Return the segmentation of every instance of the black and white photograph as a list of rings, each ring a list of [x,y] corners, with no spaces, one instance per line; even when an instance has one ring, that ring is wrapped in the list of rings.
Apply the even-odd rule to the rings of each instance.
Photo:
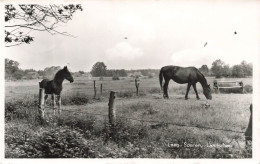
[[[1,50],[1,87],[2,125],[1,134],[3,139],[1,148],[3,162],[12,163],[12,159],[81,159],[85,161],[93,159],[107,160],[117,159],[135,161],[165,159],[171,162],[186,159],[191,161],[226,159],[245,160],[249,163],[258,163],[259,135],[259,92],[260,24],[260,0],[226,0],[193,0],[150,0],[118,1],[98,0],[96,1],[55,1],[47,3],[42,1],[27,2],[13,1],[1,1],[2,25],[1,29],[4,39]]]

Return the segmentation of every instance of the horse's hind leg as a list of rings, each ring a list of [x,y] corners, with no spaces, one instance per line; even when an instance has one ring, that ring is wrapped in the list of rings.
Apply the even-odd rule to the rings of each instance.
[[[169,98],[168,94],[168,90],[167,92],[168,88],[169,80],[167,79],[165,79],[165,82],[163,86],[163,93],[164,91],[163,96],[165,98]]]
[[[192,85],[194,90],[196,94],[196,98],[199,100],[200,99],[196,88],[196,84],[194,84]]]
[[[187,86],[187,90],[185,96],[185,100],[189,99],[188,98],[188,93],[190,89],[191,85],[192,84],[188,84]]]
[[[52,94],[51,98],[52,96],[52,101],[54,116],[56,112],[56,107],[55,98],[55,94]]]
[[[59,95],[58,94],[57,98],[58,112],[60,115],[61,113],[61,96]]]

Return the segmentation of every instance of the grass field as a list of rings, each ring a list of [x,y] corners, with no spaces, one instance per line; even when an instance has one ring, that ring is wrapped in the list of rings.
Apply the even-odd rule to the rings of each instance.
[[[65,82],[63,86],[62,99],[63,108],[64,110],[61,115],[54,117],[51,109],[47,109],[47,118],[48,122],[41,122],[37,117],[38,85],[39,80],[12,82],[6,82],[5,86],[6,108],[5,143],[6,149],[5,154],[7,158],[20,157],[77,157],[100,158],[249,158],[252,156],[251,151],[245,149],[244,138],[244,134],[238,132],[244,132],[247,126],[249,118],[249,106],[252,101],[252,93],[240,94],[213,94],[213,100],[207,101],[203,94],[199,83],[197,86],[201,100],[197,100],[193,90],[190,89],[189,100],[185,100],[184,96],[186,89],[186,85],[181,85],[171,82],[169,86],[170,99],[166,100],[162,98],[162,94],[160,90],[158,78],[146,79],[141,79],[140,84],[140,96],[135,96],[135,90],[134,79],[125,78],[120,80],[114,81],[107,78],[102,81],[97,80],[96,85],[98,90],[97,99],[93,99],[93,81],[85,78],[75,78],[75,82],[71,83]],[[116,106],[116,113],[118,118],[114,133],[112,133],[108,125],[108,95],[111,90],[117,91]],[[224,79],[227,80],[242,80],[244,84],[252,86],[252,78],[245,78],[243,79]],[[103,94],[100,98],[99,91],[99,85],[103,83]],[[214,78],[207,78],[208,81],[212,86]],[[233,132],[213,129],[223,129],[237,131]],[[210,104],[209,108],[204,106],[206,102]],[[212,129],[198,128],[199,127],[208,127]]]

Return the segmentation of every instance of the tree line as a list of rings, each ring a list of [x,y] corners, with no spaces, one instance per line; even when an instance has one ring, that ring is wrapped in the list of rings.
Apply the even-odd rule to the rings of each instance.
[[[245,77],[252,76],[253,68],[252,63],[248,63],[245,61],[243,61],[239,64],[235,65],[231,67],[227,64],[225,64],[222,60],[218,59],[213,62],[210,69],[207,65],[203,65],[198,69],[206,76],[215,76],[216,78],[225,77],[236,77],[240,78]],[[5,80],[11,80],[30,79],[45,78],[52,79],[57,71],[61,69],[61,66],[56,66],[46,67],[45,69],[37,71],[33,69],[26,69],[24,70],[19,68],[20,63],[16,61],[9,59],[5,59]],[[104,62],[96,62],[93,66],[90,72],[91,76],[96,77],[121,77],[134,76],[132,77],[141,76],[146,76],[151,77],[158,76],[159,69],[138,69],[134,70],[116,69],[108,69]],[[87,73],[83,71],[79,71],[72,74],[81,76]]]
[[[126,77],[130,75],[135,76],[151,76],[158,75],[158,69],[138,69],[134,70],[116,69],[107,69],[107,66],[103,63],[105,62],[96,62],[93,66],[90,72],[93,77]]]
[[[19,68],[20,63],[16,61],[9,59],[5,59],[5,79],[8,80],[12,80],[29,79],[45,78],[49,78],[49,79],[53,78],[57,71],[61,69],[61,67],[60,66],[56,66],[46,67],[45,69],[36,71],[37,70],[31,69],[26,69],[24,70]]]
[[[208,65],[203,65],[198,69],[206,76],[215,76],[216,78],[225,77],[234,77],[241,78],[245,77],[252,76],[253,71],[253,67],[252,63],[248,63],[245,61],[243,61],[239,64],[235,65],[231,67],[227,64],[225,64],[222,60],[218,59],[212,63],[212,65],[210,69],[206,66]]]
[[[215,76],[216,78],[225,77],[234,77],[241,78],[245,77],[252,76],[253,68],[252,63],[248,63],[245,61],[243,61],[239,64],[235,65],[231,67],[227,64],[225,64],[222,60],[218,59],[212,63],[211,69],[210,67],[209,69],[207,65],[203,65],[198,69],[206,76]],[[124,77],[130,74],[132,74],[144,76],[154,76],[158,75],[159,70],[157,69],[149,69],[129,70],[123,70],[125,69],[117,70],[108,70],[106,65],[102,62],[98,62],[93,65],[91,72],[90,72],[93,77],[106,77],[117,76]]]

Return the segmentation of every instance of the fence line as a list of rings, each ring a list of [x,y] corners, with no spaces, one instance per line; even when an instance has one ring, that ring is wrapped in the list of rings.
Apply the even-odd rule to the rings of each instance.
[[[159,121],[149,120],[145,120],[133,118],[121,116],[117,116],[117,118],[120,118],[132,120],[143,122],[155,123],[168,124],[176,126],[186,127],[193,128],[203,129],[216,130],[229,132],[238,133],[244,133],[244,131],[238,131],[229,129],[215,128],[203,126],[197,125],[188,125],[176,123],[170,122]],[[93,113],[77,111],[65,110],[61,110],[63,111],[74,112],[83,113],[91,115],[95,115],[107,117],[109,116],[104,114]]]

